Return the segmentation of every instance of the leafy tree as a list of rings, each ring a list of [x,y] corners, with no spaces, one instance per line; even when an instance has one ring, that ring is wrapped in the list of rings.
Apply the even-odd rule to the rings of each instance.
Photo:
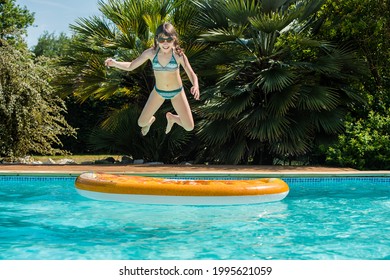
[[[52,66],[52,60],[45,57],[34,60],[33,54],[27,50],[27,46],[20,35],[26,34],[26,27],[33,23],[33,16],[27,10],[15,5],[14,1],[0,1],[1,30],[0,41],[0,156],[13,159],[31,153],[49,154],[62,153],[59,135],[73,135],[74,131],[66,122],[63,115],[66,111],[63,100],[56,95],[50,83],[60,70]]]
[[[87,146],[87,140],[93,126],[98,123],[96,117],[102,109],[107,106],[105,103],[97,100],[90,100],[81,104],[76,99],[73,95],[64,97],[65,105],[68,111],[63,115],[70,126],[76,128],[76,137],[73,135],[59,137],[63,145],[64,149],[72,153],[82,154],[91,152]],[[49,57],[53,62],[53,67],[56,67],[57,75],[51,84],[56,92],[62,92],[62,78],[72,71],[72,67],[70,66],[65,67],[58,64],[60,58],[70,54],[70,50],[69,46],[73,43],[73,39],[68,37],[65,33],[61,33],[58,35],[45,31],[38,39],[37,45],[32,48],[32,50],[36,57]]]
[[[21,40],[21,37],[26,34],[27,27],[31,26],[34,21],[34,13],[29,12],[26,7],[22,8],[18,5],[15,5],[15,0],[0,0],[0,46],[3,44],[4,40],[7,40],[9,44],[23,43],[23,40]]]
[[[361,80],[362,85],[361,89],[368,94],[366,104],[356,104],[365,106],[356,107],[356,114],[363,113],[365,116],[373,108],[375,111],[382,110],[390,104],[390,96],[388,90],[390,87],[390,70],[388,66],[390,62],[390,7],[388,1],[378,1],[374,0],[360,1],[356,0],[336,1],[328,0],[323,8],[324,20],[323,27],[320,32],[322,36],[331,40],[345,42],[355,47],[361,57],[367,61],[370,77]]]
[[[4,43],[0,50],[0,157],[12,158],[23,156],[29,153],[50,154],[61,153],[61,149],[53,147],[56,145],[60,148],[61,144],[58,135],[70,135],[75,132],[66,122],[62,114],[65,112],[64,102],[59,97],[54,94],[53,89],[49,83],[55,73],[53,72],[48,60],[43,58],[35,62],[30,55],[32,54],[25,49],[18,50]]]
[[[210,44],[208,59],[204,59],[204,67],[209,75],[215,79],[215,86],[210,87],[204,92],[208,97],[208,102],[198,110],[203,119],[200,125],[199,136],[206,144],[204,158],[213,162],[228,163],[245,163],[251,161],[256,164],[272,164],[275,158],[290,158],[308,153],[313,148],[315,143],[342,131],[347,103],[361,100],[358,94],[351,89],[349,85],[363,67],[348,48],[337,46],[325,41],[316,40],[315,31],[318,24],[317,13],[324,1],[227,0],[229,1],[198,1],[199,13],[195,26],[204,40]]]
[[[54,33],[50,33],[46,30],[38,39],[37,45],[33,47],[33,51],[36,56],[40,56],[53,57],[63,56],[67,54],[67,50],[71,41],[65,33],[60,33],[57,37]]]

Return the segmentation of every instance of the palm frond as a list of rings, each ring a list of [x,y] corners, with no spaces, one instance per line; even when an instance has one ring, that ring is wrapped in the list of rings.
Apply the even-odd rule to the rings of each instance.
[[[235,119],[239,114],[245,110],[245,109],[251,102],[253,94],[245,89],[235,88],[226,89],[223,93],[223,97],[214,97],[213,101],[201,107],[202,114],[207,118],[211,118],[223,119],[221,118],[230,119]]]
[[[198,57],[202,57],[203,56],[207,57],[207,53],[206,55],[204,52],[208,47],[209,46],[205,44],[200,42],[190,42],[192,43],[187,43],[185,46],[185,52],[186,56],[190,59],[198,59]]]
[[[222,8],[223,10],[221,12],[226,15],[227,18],[233,23],[236,28],[241,28],[239,27],[245,26],[249,23],[248,19],[259,13],[260,9],[260,5],[259,1],[251,0],[229,0],[231,1],[226,1],[226,5],[223,5]]]
[[[229,22],[227,17],[221,12],[224,8],[225,4],[224,1],[218,0],[216,1],[194,1],[194,5],[198,8],[199,14],[194,20],[195,25],[199,28],[204,30],[208,30],[216,28],[221,28],[221,29],[229,27]]]
[[[281,12],[271,12],[269,13],[265,13],[259,14],[250,18],[249,20],[253,27],[262,32],[267,33],[279,32],[286,28],[286,26],[287,26],[296,19],[296,15],[292,13],[288,14]]]
[[[231,82],[237,78],[242,72],[243,68],[243,65],[237,65],[235,66],[233,65],[226,69],[227,70],[229,71],[225,71],[224,75],[222,76],[221,77],[217,83],[217,86],[223,87],[227,87],[229,84]]]
[[[323,50],[327,53],[329,53],[335,50],[336,46],[334,43],[328,41],[312,39],[310,38],[299,36],[296,37],[296,41],[300,46],[304,47],[308,47],[319,48]]]
[[[302,2],[298,4],[298,8],[300,6],[304,7],[303,8],[299,18],[301,20],[305,20],[316,14],[316,12],[320,10],[320,9],[324,4],[326,0],[307,0],[305,1],[300,1]]]
[[[304,110],[319,111],[323,112],[324,111],[330,111],[336,108],[340,104],[339,93],[334,89],[329,87],[317,85],[313,87],[302,87],[301,94],[302,95],[297,106]]]
[[[196,57],[196,63],[202,70],[202,76],[208,76],[208,72],[210,72],[216,76],[224,75],[225,73],[229,72],[231,68],[236,68],[229,65],[234,63],[240,59],[240,55],[237,51],[233,52],[228,47],[224,48],[222,47],[217,50],[213,50],[204,45],[205,48],[207,48],[207,52],[198,52],[199,56]]]
[[[294,86],[287,87],[277,92],[269,98],[268,106],[267,111],[272,115],[280,116],[284,116],[288,113],[290,109],[295,108],[296,108],[298,99],[299,99],[299,92],[300,86],[298,85],[292,85]]]
[[[236,30],[233,31],[229,29],[215,28],[216,29],[211,29],[206,32],[208,33],[204,33],[199,36],[199,37],[208,42],[222,42],[233,41],[242,34]]]
[[[203,120],[199,122],[198,127],[198,131],[197,133],[200,139],[208,143],[212,146],[216,145],[220,145],[226,142],[230,138],[232,131],[232,127],[230,121],[222,119],[222,120],[205,121]]]
[[[84,42],[90,45],[95,44],[102,46],[108,47],[112,47],[116,34],[115,30],[107,20],[96,16],[93,16],[88,18],[80,18],[75,21],[75,24],[70,24],[71,29],[85,40],[89,40],[91,42]]]
[[[285,134],[289,132],[290,120],[282,116],[278,117],[273,115],[272,118],[269,118],[264,121],[260,121],[258,127],[251,127],[251,130],[248,131],[248,136],[253,139],[257,139],[261,141],[268,141],[270,142],[277,141]]]
[[[229,146],[225,148],[221,154],[222,155],[221,159],[225,162],[229,164],[236,164],[243,160],[248,149],[247,143],[245,137],[236,137],[233,145],[229,145]]]
[[[292,1],[284,0],[264,0],[260,2],[262,3],[261,8],[262,13],[267,13],[274,12],[280,10],[283,6],[284,5]]]
[[[281,156],[296,156],[303,155],[310,151],[312,147],[313,142],[313,138],[315,134],[313,127],[311,118],[308,116],[303,114],[297,115],[289,114],[290,120],[288,133],[284,133],[282,137],[277,140],[270,143],[270,148],[271,152]]]
[[[262,71],[261,76],[260,83],[262,88],[265,93],[268,93],[277,91],[279,92],[291,85],[294,84],[297,74],[292,70],[285,67],[280,67],[276,66],[266,70]]]
[[[339,107],[331,111],[323,111],[319,113],[317,113],[313,112],[313,113],[310,117],[312,120],[315,126],[318,130],[322,129],[324,131],[329,134],[333,134],[342,132],[344,127],[343,124],[343,120],[346,114],[345,109]]]
[[[258,56],[261,57],[268,57],[272,55],[275,50],[275,45],[277,41],[278,36],[279,36],[277,32],[267,33],[260,31],[256,32],[256,37],[254,41],[253,39],[253,44],[254,44],[259,53]]]
[[[270,145],[270,149],[272,153],[274,153],[278,155],[289,156],[296,156],[303,155],[310,151],[312,147],[312,143],[311,139],[306,136],[307,137],[301,138],[294,138],[286,137],[285,139],[271,143]]]
[[[256,106],[252,107],[242,114],[241,114],[239,119],[237,120],[236,125],[249,129],[255,127],[259,127],[261,123],[265,121],[269,115],[267,111],[265,110],[264,106],[260,107],[261,106]]]

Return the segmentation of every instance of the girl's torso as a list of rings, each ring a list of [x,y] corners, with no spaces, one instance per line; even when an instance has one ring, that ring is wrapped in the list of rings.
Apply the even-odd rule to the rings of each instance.
[[[176,89],[182,86],[182,82],[181,80],[179,68],[180,68],[180,64],[178,61],[179,57],[174,53],[173,49],[168,53],[164,53],[158,48],[155,52],[155,54],[151,60],[156,82],[156,87],[162,90],[169,90]]]

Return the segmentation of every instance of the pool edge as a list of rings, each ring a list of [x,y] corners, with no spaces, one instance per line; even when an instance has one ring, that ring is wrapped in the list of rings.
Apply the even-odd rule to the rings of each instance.
[[[255,178],[274,177],[390,177],[390,171],[341,171],[337,172],[319,171],[302,171],[304,172],[294,171],[287,172],[279,171],[222,171],[214,170],[212,171],[184,171],[162,172],[148,172],[126,171],[120,171],[116,172],[112,171],[105,171],[108,173],[141,176],[152,176],[163,177],[167,176],[171,177],[188,176],[198,176],[202,177],[211,176],[236,177],[241,177],[250,176]],[[0,176],[31,176],[54,177],[76,177],[85,172],[91,172],[90,170],[80,171],[66,171],[62,172],[56,171],[15,171],[13,172],[0,170]]]

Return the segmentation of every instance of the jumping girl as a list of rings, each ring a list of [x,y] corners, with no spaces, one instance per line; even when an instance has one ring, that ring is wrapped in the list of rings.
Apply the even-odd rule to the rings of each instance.
[[[161,106],[166,99],[170,99],[177,115],[168,112],[166,115],[167,121],[166,133],[169,133],[175,123],[183,127],[185,130],[190,131],[194,129],[194,122],[190,107],[184,91],[179,69],[181,65],[192,83],[190,92],[196,100],[199,100],[200,95],[197,75],[194,72],[186,56],[181,49],[179,45],[177,33],[171,23],[164,23],[157,28],[154,40],[154,46],[146,50],[137,58],[130,62],[119,62],[109,57],[104,64],[109,67],[115,67],[122,70],[131,71],[144,64],[147,60],[151,61],[154,72],[155,80],[155,85],[144,107],[138,120],[138,124],[141,128],[141,132],[144,136],[148,133],[151,126],[155,120],[154,114]]]

